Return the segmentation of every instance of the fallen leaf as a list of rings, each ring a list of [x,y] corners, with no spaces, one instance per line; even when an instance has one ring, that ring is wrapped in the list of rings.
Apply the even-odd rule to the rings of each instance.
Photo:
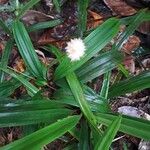
[[[30,10],[26,12],[22,18],[22,19],[26,25],[30,25],[40,22],[48,21],[49,20],[54,19],[54,17],[50,15],[45,14],[41,12],[33,10]]]
[[[121,16],[129,16],[135,14],[137,12],[136,9],[135,9],[131,6],[127,4],[124,0],[104,0],[105,3],[112,11],[113,12],[118,15]]]
[[[24,72],[25,70],[25,65],[23,59],[18,58],[15,62],[14,67],[13,65],[14,70],[16,70],[18,72]]]
[[[123,63],[125,67],[129,72],[133,74],[135,71],[135,62],[133,58],[134,57],[128,56],[126,57],[125,58],[125,59]]]
[[[89,16],[89,21],[87,23],[87,29],[95,28],[99,25],[103,23],[103,16],[102,15],[90,10],[88,10]]]
[[[137,31],[142,33],[145,34],[149,34],[150,36],[150,22],[146,21],[148,22],[144,22],[138,27]]]
[[[3,4],[7,3],[9,1],[7,0],[0,0],[0,5]]]
[[[139,37],[133,35],[129,37],[127,41],[123,44],[122,51],[130,55],[132,52],[133,51],[138,47],[139,47],[141,41],[140,41]]]

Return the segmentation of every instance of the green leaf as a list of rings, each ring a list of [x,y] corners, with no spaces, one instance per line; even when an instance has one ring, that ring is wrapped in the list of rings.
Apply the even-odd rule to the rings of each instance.
[[[1,101],[0,104],[0,127],[16,126],[21,125],[35,124],[43,122],[53,122],[57,120],[67,116],[71,114],[72,111],[68,109],[65,108],[64,105],[60,104],[57,102],[55,102],[47,100],[34,100],[36,101],[28,100],[21,100],[14,102],[12,100],[10,101],[6,100],[8,101]]]
[[[11,79],[12,80],[6,81],[2,81],[4,82],[0,83],[0,96],[3,97],[7,97],[11,95],[14,91],[16,89],[20,86],[21,86],[21,83],[19,81]],[[2,100],[1,98],[0,101]]]
[[[58,13],[60,13],[61,9],[60,4],[60,0],[53,0],[53,3]]]
[[[19,51],[27,67],[32,74],[36,77],[42,80],[42,79],[45,80],[46,78],[46,74],[45,70],[46,70],[45,66],[42,64],[38,58],[38,57],[33,46],[28,34],[23,24],[19,21],[15,21],[13,25],[13,32],[16,43]]]
[[[121,119],[122,119],[120,115],[119,117],[118,117],[113,121],[112,122],[108,127],[106,131],[104,132],[103,136],[99,138],[97,143],[94,149],[97,150],[109,150],[111,144],[116,134],[119,129],[121,123]]]
[[[61,136],[76,125],[78,122],[80,118],[80,116],[71,116],[73,117],[68,117],[50,125],[31,134],[19,140],[5,146],[0,149],[3,150],[10,150],[14,149],[19,150],[25,150],[33,148],[31,149],[35,150],[40,149],[45,145],[53,141]]]
[[[60,19],[56,19],[56,20],[41,22],[40,22],[36,24],[34,24],[28,27],[28,32],[31,32],[39,30],[48,28],[56,26],[61,23],[61,20]]]
[[[7,34],[11,35],[11,31],[9,29],[6,25],[4,21],[0,19],[0,26]]]
[[[124,31],[120,36],[119,42],[117,44],[115,49],[117,50],[121,48],[122,46],[122,45],[127,38],[128,40],[128,37],[132,35],[139,25],[145,20],[145,16],[147,12],[146,12],[145,8],[144,10],[139,11],[133,18],[130,23],[126,30],[125,29],[125,33]]]
[[[90,81],[95,78],[115,68],[116,67],[118,66],[116,65],[121,63],[123,59],[123,55],[119,52],[115,51],[115,52],[110,51],[99,55],[96,57],[88,61],[78,69],[77,70],[76,72],[78,77],[79,77],[80,81],[84,83],[88,81]]]
[[[85,120],[82,120],[81,124],[80,139],[79,146],[79,150],[90,150],[90,142],[89,144],[90,140],[90,135],[88,125]]]
[[[109,104],[105,103],[105,99],[101,97],[97,94],[90,88],[86,86],[84,86],[82,87],[84,95],[84,96],[91,110],[95,112],[108,112],[109,110],[108,105]],[[70,89],[71,88],[60,88],[62,89],[58,89],[54,94],[54,98],[62,103],[67,104],[73,106],[80,107],[79,103],[76,101]]]
[[[57,80],[65,76],[69,73],[77,69],[81,66],[91,58],[108,44],[114,36],[118,33],[119,25],[120,24],[118,20],[114,18],[110,18],[112,19],[109,19],[104,23],[96,29],[89,35],[84,39],[84,42],[86,47],[86,51],[84,56],[79,61],[71,62],[71,60],[66,56],[62,62],[58,67],[56,70],[55,75],[55,80]]]
[[[32,96],[36,94],[39,90],[38,88],[37,88],[26,79],[20,74],[18,74],[13,71],[9,69],[1,68],[0,66],[0,70],[1,70],[10,75],[14,78],[21,82],[27,89],[30,93],[31,95]]]
[[[107,100],[109,87],[110,80],[111,74],[111,72],[108,72],[104,74],[104,77],[102,87],[100,93],[100,97],[104,97],[105,99],[106,100]]]
[[[142,119],[131,117],[123,115],[122,118],[121,124],[119,130],[120,131],[124,133],[129,134],[133,136],[147,140],[150,140],[150,121],[149,121]],[[109,114],[98,113],[97,116],[97,120],[98,118],[99,123],[101,123],[108,126],[112,123],[111,122],[117,118],[117,115]]]
[[[23,16],[25,12],[31,8],[41,0],[31,0],[25,4],[21,9],[19,12],[19,14],[17,16],[18,20],[19,19]]]
[[[87,118],[91,122],[95,121],[96,122],[95,118],[89,107],[89,106],[86,101],[84,96],[83,91],[79,82],[75,74],[73,73],[69,74],[66,76],[67,81],[74,96],[76,100],[79,104],[82,111]]]
[[[3,68],[7,68],[7,66],[10,54],[12,49],[13,43],[13,41],[11,40],[9,40],[6,45],[4,51],[2,55],[0,67]],[[0,82],[3,82],[4,78],[4,72],[0,71]]]
[[[150,71],[146,71],[144,72],[143,72],[140,74],[136,76],[134,76],[125,80],[121,81],[120,82],[115,84],[110,87],[108,97],[111,97],[109,98],[119,96],[124,94],[134,92],[132,91],[137,91],[145,89],[150,87]]]
[[[72,92],[76,100],[79,104],[81,110],[85,116],[88,120],[89,122],[99,134],[101,134],[99,129],[97,127],[96,123],[97,123],[96,119],[89,106],[84,96],[82,88],[79,81],[76,76],[75,73],[71,73],[67,75],[66,78]]]
[[[87,9],[89,2],[89,0],[78,0],[78,27],[81,38],[82,37],[84,32],[86,31],[87,17]]]

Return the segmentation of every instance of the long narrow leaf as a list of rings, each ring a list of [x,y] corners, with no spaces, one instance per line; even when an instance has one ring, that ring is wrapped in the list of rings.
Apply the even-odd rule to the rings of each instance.
[[[4,22],[4,21],[0,19],[0,26],[7,34],[11,35],[11,32]]]
[[[55,78],[56,80],[61,78],[68,74],[69,73],[75,70],[85,63],[86,62],[91,58],[103,48],[105,47],[117,33],[119,28],[119,24],[120,24],[118,20],[114,18],[108,20],[96,29],[89,35],[84,39],[84,42],[86,47],[86,51],[84,57],[78,61],[72,62],[71,61],[67,56],[58,67],[56,70],[55,74]]]
[[[146,71],[138,75],[125,80],[121,81],[120,82],[113,85],[111,87],[109,90],[109,95],[107,96],[111,97],[114,97],[119,96],[124,94],[134,92],[132,91],[137,91],[142,90],[146,88],[149,88],[150,86],[150,71]]]
[[[1,63],[0,67],[5,68],[7,68],[7,66],[9,58],[13,44],[13,41],[11,40],[9,40],[6,45],[4,51],[2,55],[1,62]],[[0,71],[0,82],[3,82],[4,78],[4,72]]]
[[[109,150],[111,144],[117,132],[118,131],[121,124],[121,116],[118,117],[113,121],[112,122],[108,127],[106,131],[104,132],[104,136],[100,137],[94,149],[97,150]]]
[[[72,111],[68,109],[66,109],[64,105],[54,101],[46,100],[34,100],[36,101],[30,100],[21,100],[14,102],[11,100],[4,100],[0,102],[0,127],[16,126],[21,125],[35,124],[43,122],[52,122],[67,116],[71,114]]]
[[[79,150],[90,150],[90,135],[89,137],[90,134],[88,129],[88,125],[85,120],[82,120],[81,125],[80,137]]]
[[[9,74],[14,78],[21,82],[29,91],[31,95],[32,96],[38,92],[40,90],[37,88],[26,79],[21,75],[20,75],[9,69],[5,69],[0,67],[0,70],[4,71],[5,73]]]
[[[111,72],[106,72],[108,73],[104,74],[104,77],[102,87],[100,93],[100,97],[105,97],[103,98],[107,99],[109,87],[110,80],[111,74]]]
[[[136,137],[145,139],[146,140],[150,140],[150,121],[149,121],[142,119],[126,116],[123,115],[122,117],[122,121],[120,126],[119,131],[132,135]],[[117,115],[107,114],[99,113],[98,115],[97,113],[97,118],[99,122],[105,125],[109,126],[113,120],[115,120],[117,117]]]
[[[86,31],[87,17],[87,9],[89,2],[89,0],[78,0],[78,19],[79,17],[78,21],[79,19],[78,25],[80,36],[82,37],[84,32]]]
[[[42,29],[53,27],[61,23],[61,20],[57,19],[57,20],[48,21],[44,22],[40,22],[36,24],[34,24],[28,27],[28,32],[31,32]]]
[[[41,147],[53,141],[64,134],[65,133],[72,128],[77,124],[80,118],[79,116],[71,116],[73,117],[68,117],[50,125],[42,129],[37,131],[32,134],[12,143],[7,145],[0,149],[3,150],[10,150],[14,149],[19,150],[25,150],[33,148],[31,149],[35,150],[43,148]]]
[[[14,80],[12,79],[8,81],[2,81],[4,82],[0,83],[0,96],[3,97],[7,97],[11,95],[14,91],[16,89],[20,86],[21,86],[21,82],[17,81],[19,80]],[[1,102],[1,98],[0,100]]]
[[[45,69],[46,69],[43,64],[42,64],[38,58],[38,57],[33,46],[28,34],[23,24],[19,21],[15,21],[13,25],[13,31],[14,37],[20,53],[27,67],[32,74],[36,77],[40,78],[44,80],[46,78]]]
[[[130,35],[132,35],[137,28],[141,23],[142,22],[145,20],[145,16],[147,12],[145,11],[147,10],[141,10],[138,14],[134,16],[134,17],[131,21],[129,25],[125,31],[125,32],[122,33],[120,37],[119,42],[116,47],[116,51],[117,50],[122,47],[123,41],[127,39]]]
[[[53,0],[53,3],[58,13],[59,11],[59,14],[61,10],[60,5],[60,0]]]
[[[41,0],[31,0],[25,4],[21,9],[19,12],[19,14],[17,16],[18,19],[22,17],[25,12],[31,8]]]
[[[95,78],[115,68],[116,66],[117,68],[117,65],[121,63],[123,58],[122,54],[120,52],[116,52],[108,51],[110,52],[106,52],[90,60],[83,65],[76,71],[79,78],[81,82],[86,83],[84,82],[90,81]]]
[[[75,73],[71,73],[67,75],[66,78],[72,92],[76,100],[79,104],[80,108],[85,116],[88,120],[89,122],[100,135],[100,132],[97,127],[96,122],[95,116],[94,115],[91,110],[88,104],[85,99],[81,85],[80,85],[79,81],[76,76]]]

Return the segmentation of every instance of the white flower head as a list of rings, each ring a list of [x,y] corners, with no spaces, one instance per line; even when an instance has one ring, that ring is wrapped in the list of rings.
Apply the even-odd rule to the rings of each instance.
[[[71,41],[69,42],[67,42],[66,50],[68,57],[72,60],[70,61],[75,61],[80,60],[80,59],[84,54],[86,49],[84,44],[83,40],[79,38],[74,38],[76,39],[71,39]]]

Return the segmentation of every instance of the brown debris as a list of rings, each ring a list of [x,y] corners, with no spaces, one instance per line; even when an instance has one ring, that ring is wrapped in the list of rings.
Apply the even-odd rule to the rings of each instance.
[[[123,44],[123,49],[122,47],[123,52],[124,52],[130,55],[132,52],[133,50],[134,52],[134,48],[135,49],[139,46],[141,41],[140,41],[139,37],[133,35],[131,36],[130,36],[125,44]]]
[[[7,3],[9,1],[7,0],[0,0],[0,5],[3,4]]]
[[[87,29],[95,28],[99,25],[103,23],[103,16],[102,15],[90,10],[88,10],[90,18],[91,18],[87,23]]]
[[[28,10],[30,11],[27,11],[23,17],[22,16],[22,21],[23,19],[24,23],[26,23],[26,25],[31,25],[36,23],[41,22],[47,21],[53,19],[53,16],[47,15],[44,13],[38,11],[32,10]]]
[[[150,21],[146,21],[148,22],[144,22],[139,26],[140,27],[136,30],[144,34],[150,34]]]
[[[25,70],[25,65],[23,59],[19,59],[19,57],[15,62],[14,66],[12,67],[18,72],[24,72]]]
[[[127,4],[124,0],[104,0],[105,4],[116,14],[120,16],[128,16],[133,15],[137,12],[136,9],[135,9],[131,6]]]

